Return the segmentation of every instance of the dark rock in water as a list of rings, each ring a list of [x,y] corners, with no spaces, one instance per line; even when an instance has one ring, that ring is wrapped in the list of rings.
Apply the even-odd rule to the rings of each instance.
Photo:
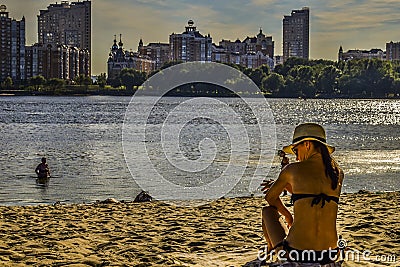
[[[107,198],[106,200],[102,201],[98,201],[98,203],[103,204],[115,204],[120,202],[114,198]]]
[[[361,189],[361,190],[358,191],[358,194],[371,194],[371,192],[370,191]]]
[[[153,198],[146,192],[144,191],[142,191],[135,197],[134,202],[148,202],[152,201]]]

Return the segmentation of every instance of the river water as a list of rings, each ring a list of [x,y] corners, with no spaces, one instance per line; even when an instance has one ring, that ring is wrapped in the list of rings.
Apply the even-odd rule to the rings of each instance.
[[[133,200],[140,190],[136,179],[152,179],[143,167],[143,174],[140,168],[135,169],[132,177],[125,161],[122,140],[122,131],[125,113],[131,98],[127,97],[96,96],[82,97],[35,97],[0,97],[0,205],[23,205],[56,203],[72,203],[93,202],[111,197],[121,200]],[[400,100],[350,100],[346,99],[328,100],[268,99],[269,108],[266,108],[262,99],[253,99],[259,112],[271,113],[276,128],[268,148],[273,153],[284,145],[290,143],[294,127],[300,123],[309,121],[323,124],[328,134],[328,142],[338,148],[334,155],[345,173],[343,192],[355,192],[361,189],[373,191],[400,191]],[[176,166],[166,163],[165,159],[155,163],[157,171],[174,183],[189,186],[195,186],[212,182],[213,177],[219,175],[226,162],[231,161],[231,152],[236,148],[229,141],[230,136],[218,122],[210,119],[194,119],[182,128],[177,139],[181,150],[187,159],[197,161],[201,155],[201,145],[216,150],[215,165],[209,167],[199,175],[192,171],[182,171]],[[191,99],[168,97],[162,99],[152,112],[151,125],[161,125],[173,108]],[[52,172],[52,177],[46,185],[37,184],[34,170],[42,156],[46,156]],[[249,190],[248,182],[253,172],[245,172],[243,178],[226,196],[246,196],[256,192]],[[279,157],[275,155],[270,162],[265,163],[265,178],[276,179],[280,166]],[[235,111],[242,110],[246,113],[246,106],[239,98],[219,99]],[[158,143],[147,146],[149,158],[156,160],[164,155],[157,150]],[[221,120],[230,120],[229,114],[217,111],[217,106],[209,106],[207,110],[215,110]],[[141,106],[151,105],[151,97],[141,97]],[[130,150],[141,149],[133,141]],[[134,111],[140,115],[142,108],[138,107]],[[200,109],[194,105],[192,112]],[[212,142],[200,142],[206,139]]]

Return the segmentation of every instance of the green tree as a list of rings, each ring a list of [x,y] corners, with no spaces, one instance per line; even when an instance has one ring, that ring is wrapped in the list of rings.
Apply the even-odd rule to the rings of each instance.
[[[12,78],[8,76],[2,83],[2,88],[7,89],[7,90],[12,89],[13,83],[13,82]]]
[[[126,71],[124,71],[128,69],[123,69],[120,75],[122,85],[124,85],[125,86],[127,90],[129,90],[133,91],[133,88],[135,84],[135,77],[133,73]]]
[[[34,87],[35,91],[41,90],[40,89],[41,87],[46,84],[46,80],[43,76],[39,75],[37,76],[31,77],[29,81],[32,86]]]
[[[269,66],[265,64],[264,64],[258,68],[267,76],[271,74],[271,70]]]
[[[391,75],[387,74],[379,80],[376,86],[376,88],[374,92],[374,96],[377,97],[387,97],[390,93],[394,93],[393,86],[394,81],[395,79]]]
[[[394,79],[393,83],[392,84],[392,91],[396,96],[400,96],[400,79]]]
[[[113,88],[117,88],[121,86],[122,84],[121,85],[121,81],[120,77],[117,77],[113,79],[109,79],[108,77],[107,82],[107,83],[113,87]]]
[[[328,65],[323,68],[319,73],[316,81],[317,91],[319,93],[324,94],[331,95],[335,92],[335,88],[337,87],[338,78],[340,77],[341,73],[339,69],[332,65]]]
[[[331,60],[321,59],[317,59],[313,60],[309,60],[309,65],[311,66],[315,66],[319,65],[323,67],[333,65],[335,65],[335,62]]]
[[[360,79],[357,77],[352,77],[349,75],[344,75],[339,78],[338,85],[340,92],[346,96],[351,97],[360,97],[364,95],[365,95],[365,86],[364,81]]]
[[[290,86],[295,87],[297,87],[300,92],[300,96],[310,98],[315,97],[316,89],[315,90],[314,80],[314,76],[312,67],[300,65],[293,68],[289,71],[288,76],[294,77],[293,78],[293,82],[292,80]]]
[[[274,69],[275,71],[276,72],[286,77],[290,71],[292,69],[298,66],[307,66],[310,64],[308,60],[306,59],[294,57],[290,57],[285,61],[283,65],[279,65]]]
[[[393,71],[395,76],[398,77],[400,77],[400,61],[393,61],[391,67],[392,65],[392,71]]]
[[[139,86],[143,84],[146,81],[147,77],[147,73],[145,72],[138,71],[134,72],[135,74],[135,86]]]
[[[365,90],[368,95],[375,95],[379,94],[379,81],[384,77],[385,71],[382,65],[382,61],[380,60],[374,60],[368,59],[370,60],[361,61],[365,67],[363,68],[361,73],[360,78],[361,79],[365,81]]]
[[[101,73],[97,78],[97,82],[100,88],[105,88],[105,87],[107,80],[106,73]]]
[[[301,87],[300,89],[292,76],[288,75],[285,80],[285,84],[283,88],[282,88],[280,92],[280,96],[287,97],[297,97],[302,96]]]
[[[63,88],[65,84],[65,80],[57,78],[52,78],[47,81],[47,85],[51,91],[54,91],[58,89],[62,89]]]
[[[274,94],[275,95],[279,95],[280,92],[284,85],[285,81],[282,75],[281,75],[277,73],[271,73],[270,75],[264,78],[262,83],[263,85],[263,91],[266,92],[270,92]]]
[[[87,86],[92,84],[92,81],[90,77],[88,76],[86,76],[82,74],[80,74],[80,75],[74,78],[74,81],[79,85],[85,85],[87,88]]]
[[[139,86],[145,82],[147,76],[145,72],[142,72],[131,68],[127,68],[122,70],[119,76],[122,84],[123,85],[125,86],[127,90],[131,90],[132,91],[134,90],[134,86]]]
[[[262,70],[258,68],[253,70],[254,69],[248,68],[245,74],[260,88],[261,88],[263,78],[267,77],[266,76]]]
[[[223,64],[236,69],[242,72],[244,72],[244,71],[246,68],[241,65],[236,64],[232,63],[223,63]]]

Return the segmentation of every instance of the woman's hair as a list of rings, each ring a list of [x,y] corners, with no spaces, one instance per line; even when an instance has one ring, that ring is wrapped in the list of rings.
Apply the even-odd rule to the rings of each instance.
[[[323,163],[325,167],[325,172],[327,176],[331,179],[331,187],[334,191],[337,188],[339,180],[339,169],[337,164],[331,156],[326,146],[316,141],[312,141],[315,147],[320,150],[320,151],[322,155]]]

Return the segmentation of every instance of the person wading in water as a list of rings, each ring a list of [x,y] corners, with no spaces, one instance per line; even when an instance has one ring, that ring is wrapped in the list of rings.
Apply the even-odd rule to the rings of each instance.
[[[46,158],[42,156],[41,163],[36,167],[35,172],[37,174],[38,178],[49,178],[50,176],[50,170],[47,163],[46,162]]]

